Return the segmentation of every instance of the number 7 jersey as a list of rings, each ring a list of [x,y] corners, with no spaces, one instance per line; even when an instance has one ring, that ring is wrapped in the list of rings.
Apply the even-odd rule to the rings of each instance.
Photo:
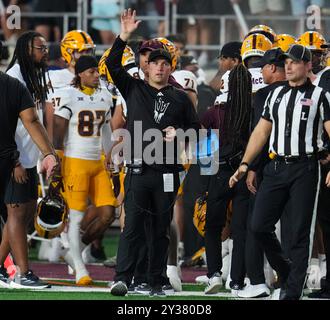
[[[69,120],[68,129],[64,141],[64,154],[66,157],[90,160],[100,160],[102,151],[102,126],[111,124],[105,122],[111,118],[111,109],[113,106],[113,97],[109,91],[103,87],[96,90],[92,95],[88,95],[73,87],[67,87],[56,91],[55,97],[56,105],[54,114],[65,119]]]

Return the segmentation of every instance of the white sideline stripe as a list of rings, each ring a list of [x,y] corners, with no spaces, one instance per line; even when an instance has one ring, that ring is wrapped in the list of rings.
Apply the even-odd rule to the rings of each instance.
[[[220,292],[216,294],[205,295],[203,291],[183,291],[181,292],[177,292],[173,294],[169,294],[166,296],[171,297],[180,296],[211,297],[228,298],[231,300],[271,300],[271,296],[263,298],[251,298],[253,299],[245,298],[241,298],[235,297],[229,292]],[[97,288],[82,287],[62,286],[58,286],[52,285],[52,288],[47,289],[41,289],[37,291],[42,292],[65,292],[69,293],[88,292],[110,293],[110,288],[101,288],[103,287]],[[302,300],[325,300],[323,299],[310,299],[305,296]],[[139,297],[137,296],[145,297],[145,295],[138,295],[128,295],[132,296]]]
[[[98,288],[92,287],[94,288],[84,287],[83,287],[61,286],[52,285],[52,287],[48,289],[44,289],[41,291],[46,292],[95,292],[99,292],[110,293],[110,288],[101,288],[103,287]],[[177,292],[173,294],[168,294],[168,296],[195,296],[224,297],[232,297],[231,293],[222,292],[217,294],[207,295],[203,294],[205,293],[201,291],[183,291],[181,292]],[[134,294],[134,296],[138,296],[140,295]]]

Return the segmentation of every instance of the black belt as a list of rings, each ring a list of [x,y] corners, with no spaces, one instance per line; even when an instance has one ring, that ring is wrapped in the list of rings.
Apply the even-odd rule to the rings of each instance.
[[[237,166],[240,163],[235,163],[234,165],[235,160],[239,160],[240,161],[243,156],[243,151],[241,151],[228,158],[221,159],[218,161],[218,165],[221,167],[228,167],[232,168]]]
[[[278,155],[273,159],[278,162],[283,162],[287,164],[290,164],[295,163],[301,161],[312,160],[316,160],[320,159],[319,154],[304,154],[306,155],[290,156],[280,156]]]

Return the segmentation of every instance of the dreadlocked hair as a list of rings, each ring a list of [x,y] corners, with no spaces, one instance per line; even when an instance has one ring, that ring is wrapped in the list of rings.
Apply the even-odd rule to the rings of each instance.
[[[252,86],[251,75],[247,68],[243,64],[239,64],[230,72],[229,79],[229,89],[224,123],[225,131],[225,142],[231,145],[235,148],[240,147],[245,147],[249,137],[251,113]]]
[[[81,82],[81,79],[79,75],[77,73],[71,83],[71,87],[72,86],[78,89],[83,90]]]
[[[18,38],[15,49],[13,57],[7,69],[7,71],[14,66],[15,62],[19,64],[22,75],[28,89],[35,101],[45,102],[47,98],[47,94],[49,93],[46,79],[47,67],[45,66],[36,66],[31,55],[30,51],[33,44],[34,38],[43,36],[41,34],[33,31],[29,31],[24,33]]]

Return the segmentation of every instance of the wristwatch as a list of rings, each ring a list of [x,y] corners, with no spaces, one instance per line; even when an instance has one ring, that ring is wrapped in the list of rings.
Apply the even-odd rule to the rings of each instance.
[[[239,166],[245,165],[248,169],[249,168],[249,164],[246,162],[241,162]]]

